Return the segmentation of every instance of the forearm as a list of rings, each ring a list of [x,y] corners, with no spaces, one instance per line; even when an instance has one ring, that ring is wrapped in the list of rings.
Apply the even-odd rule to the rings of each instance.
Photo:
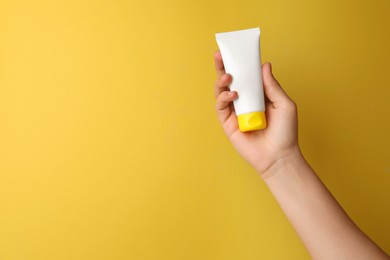
[[[263,177],[266,183],[288,218],[306,247],[313,259],[389,259],[389,257],[366,236],[351,220],[339,205],[304,159],[298,148],[297,151],[286,157],[279,160],[269,169],[264,173]]]

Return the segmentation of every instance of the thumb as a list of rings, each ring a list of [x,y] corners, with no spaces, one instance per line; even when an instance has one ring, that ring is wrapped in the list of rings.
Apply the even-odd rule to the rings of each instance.
[[[273,103],[283,103],[291,101],[291,100],[274,77],[272,73],[272,70],[271,63],[267,63],[263,64],[262,69],[262,73],[264,89],[265,94],[269,100]]]

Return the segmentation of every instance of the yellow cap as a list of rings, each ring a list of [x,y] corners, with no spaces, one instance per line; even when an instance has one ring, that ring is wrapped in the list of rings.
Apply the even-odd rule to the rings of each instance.
[[[252,112],[250,113],[242,114],[238,116],[238,122],[240,131],[243,132],[258,130],[266,128],[267,124],[266,122],[265,113],[263,112]]]

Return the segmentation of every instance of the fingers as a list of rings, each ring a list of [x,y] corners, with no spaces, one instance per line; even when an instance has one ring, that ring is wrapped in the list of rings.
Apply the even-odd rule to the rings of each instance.
[[[215,67],[217,74],[218,78],[219,77],[226,73],[225,72],[224,64],[223,63],[221,54],[219,50],[215,51],[214,55]]]
[[[223,92],[228,90],[228,86],[231,84],[232,78],[230,74],[223,74],[222,76],[218,77],[218,78],[215,82],[214,93],[216,99],[222,92]]]
[[[289,96],[288,96],[274,77],[272,73],[271,63],[265,63],[262,67],[263,83],[266,96],[269,100],[271,102],[275,105],[276,104],[286,104],[293,103]]]
[[[225,122],[230,115],[234,111],[231,108],[231,102],[237,98],[238,96],[237,92],[228,90],[228,86],[232,83],[232,79],[231,75],[226,73],[225,70],[220,51],[219,50],[214,53],[215,68],[217,75],[217,80],[215,81],[214,94],[217,100],[216,104],[216,108],[217,114],[221,122]]]
[[[228,87],[231,83],[232,79],[231,75],[227,74],[226,74],[221,54],[219,50],[218,50],[214,53],[215,67],[217,74],[217,79],[215,82],[214,94],[216,99],[223,91],[228,91]]]
[[[217,114],[221,122],[223,122],[231,115],[232,111],[231,107],[230,105],[232,101],[238,98],[238,95],[236,91],[224,91],[218,96],[216,104],[216,108]]]

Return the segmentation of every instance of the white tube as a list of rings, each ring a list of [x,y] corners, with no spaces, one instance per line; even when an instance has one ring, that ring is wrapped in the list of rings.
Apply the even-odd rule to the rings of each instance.
[[[240,131],[244,132],[258,130],[266,128],[265,108],[263,87],[261,69],[260,46],[260,28],[249,29],[222,33],[216,33],[216,39],[221,53],[226,73],[232,74],[232,82],[230,86],[230,90],[238,92],[238,98],[233,102],[239,125]]]

